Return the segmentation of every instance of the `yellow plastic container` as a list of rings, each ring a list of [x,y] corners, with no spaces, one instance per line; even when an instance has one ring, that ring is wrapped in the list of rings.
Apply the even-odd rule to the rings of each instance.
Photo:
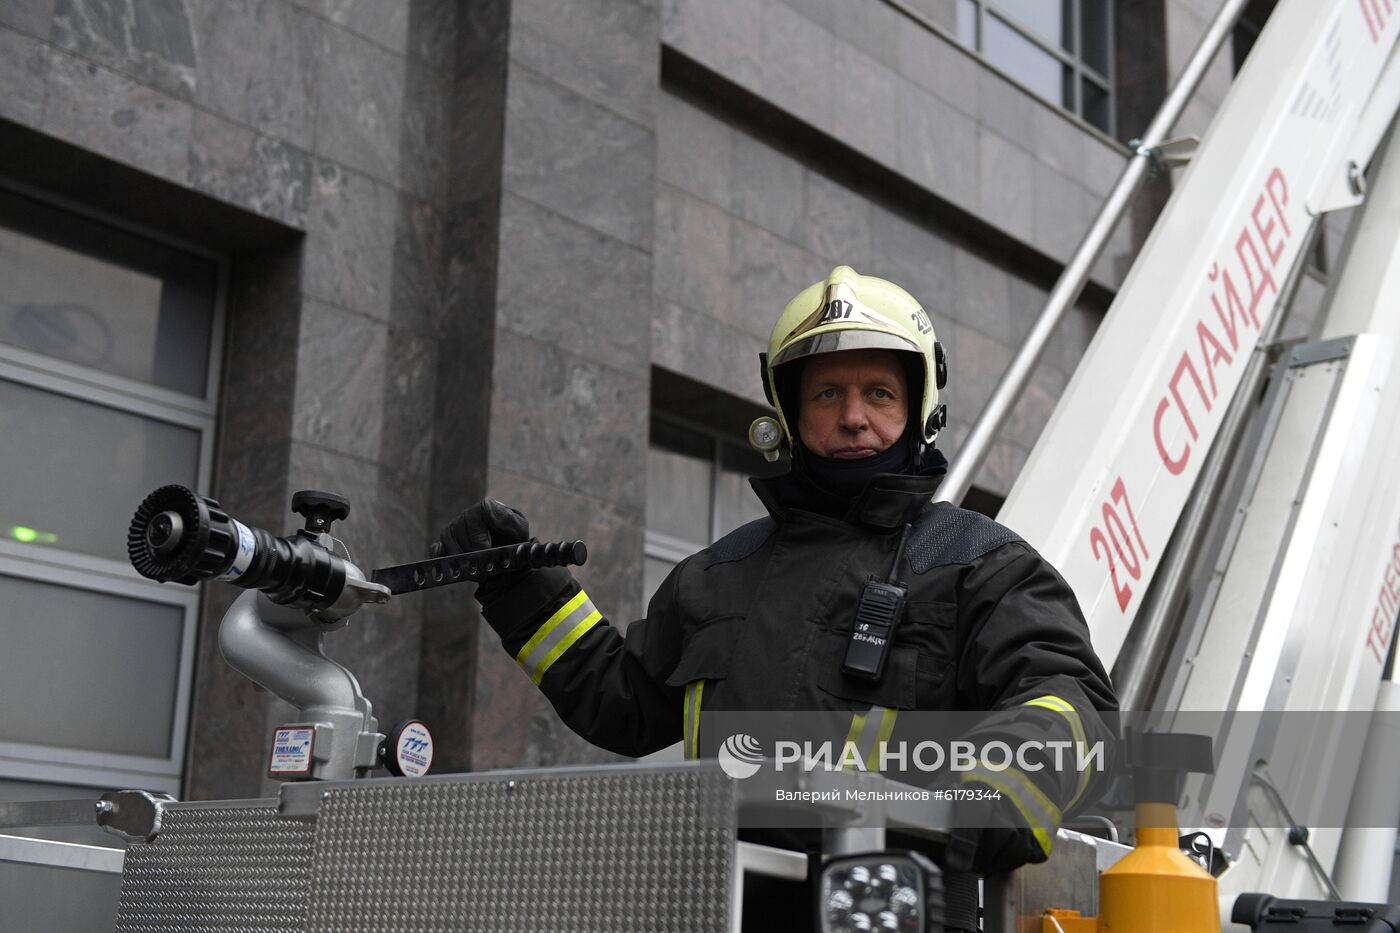
[[[1137,844],[1132,852],[1101,874],[1098,933],[1220,933],[1220,924],[1216,880],[1179,849],[1175,806],[1163,803],[1137,804]]]

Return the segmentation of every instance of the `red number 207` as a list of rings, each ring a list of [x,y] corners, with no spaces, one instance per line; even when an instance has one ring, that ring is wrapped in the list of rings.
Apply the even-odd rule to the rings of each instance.
[[[1114,559],[1114,554],[1133,581],[1141,580],[1143,564],[1149,555],[1127,495],[1124,483],[1120,476],[1111,489],[1112,503],[1106,502],[1102,505],[1103,527],[1095,526],[1090,530],[1090,542],[1094,557],[1107,560],[1114,590],[1120,610],[1125,613],[1132,596],[1132,587],[1119,580],[1117,564]],[[1115,503],[1126,511],[1138,546],[1142,549],[1140,557],[1116,508]]]

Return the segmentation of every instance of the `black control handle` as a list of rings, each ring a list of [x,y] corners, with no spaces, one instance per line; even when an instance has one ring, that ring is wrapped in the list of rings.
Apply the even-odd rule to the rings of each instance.
[[[588,557],[585,543],[576,540],[546,543],[533,541],[442,557],[376,570],[371,575],[371,581],[385,586],[395,595],[461,582],[477,582],[501,574],[555,566],[583,565]]]

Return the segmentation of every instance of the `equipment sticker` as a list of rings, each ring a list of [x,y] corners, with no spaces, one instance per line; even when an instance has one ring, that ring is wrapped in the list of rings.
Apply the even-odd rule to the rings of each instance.
[[[269,774],[273,776],[302,776],[310,774],[315,735],[314,727],[282,727],[275,731],[269,768]]]
[[[432,736],[422,722],[412,721],[405,726],[399,734],[394,752],[399,769],[405,777],[420,777],[426,774],[430,768],[433,756]]]
[[[217,578],[221,580],[235,580],[245,572],[251,565],[256,552],[256,542],[251,530],[240,522],[231,519],[230,522],[237,536],[237,549],[232,562],[227,570]]]

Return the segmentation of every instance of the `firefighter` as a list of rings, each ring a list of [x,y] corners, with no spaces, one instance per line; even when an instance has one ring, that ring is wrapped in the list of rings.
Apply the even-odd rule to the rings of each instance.
[[[675,567],[651,599],[646,618],[629,626],[625,639],[564,568],[538,570],[482,585],[476,593],[485,617],[513,656],[574,732],[622,755],[642,756],[683,740],[687,757],[714,755],[699,727],[701,710],[841,710],[861,718],[852,728],[864,754],[890,735],[900,709],[996,711],[989,728],[999,736],[1048,737],[1081,743],[1108,735],[1099,714],[1117,704],[1073,594],[1055,570],[1013,532],[978,514],[931,501],[948,464],[933,444],[945,418],[938,394],[947,377],[944,356],[927,315],[908,291],[841,265],[824,280],[801,291],[778,318],[762,365],[764,386],[792,464],[789,473],[752,483],[769,516],[741,527]],[[966,771],[961,779],[998,790],[1003,799],[992,829],[960,831],[946,856],[952,868],[1002,871],[1045,858],[1064,811],[1087,796],[1089,773],[1021,769]],[[858,601],[869,578],[884,579],[901,544],[895,577],[909,592],[878,681],[842,673]],[[445,528],[434,553],[452,553],[529,540],[528,520],[517,510],[489,499],[473,505]]]

